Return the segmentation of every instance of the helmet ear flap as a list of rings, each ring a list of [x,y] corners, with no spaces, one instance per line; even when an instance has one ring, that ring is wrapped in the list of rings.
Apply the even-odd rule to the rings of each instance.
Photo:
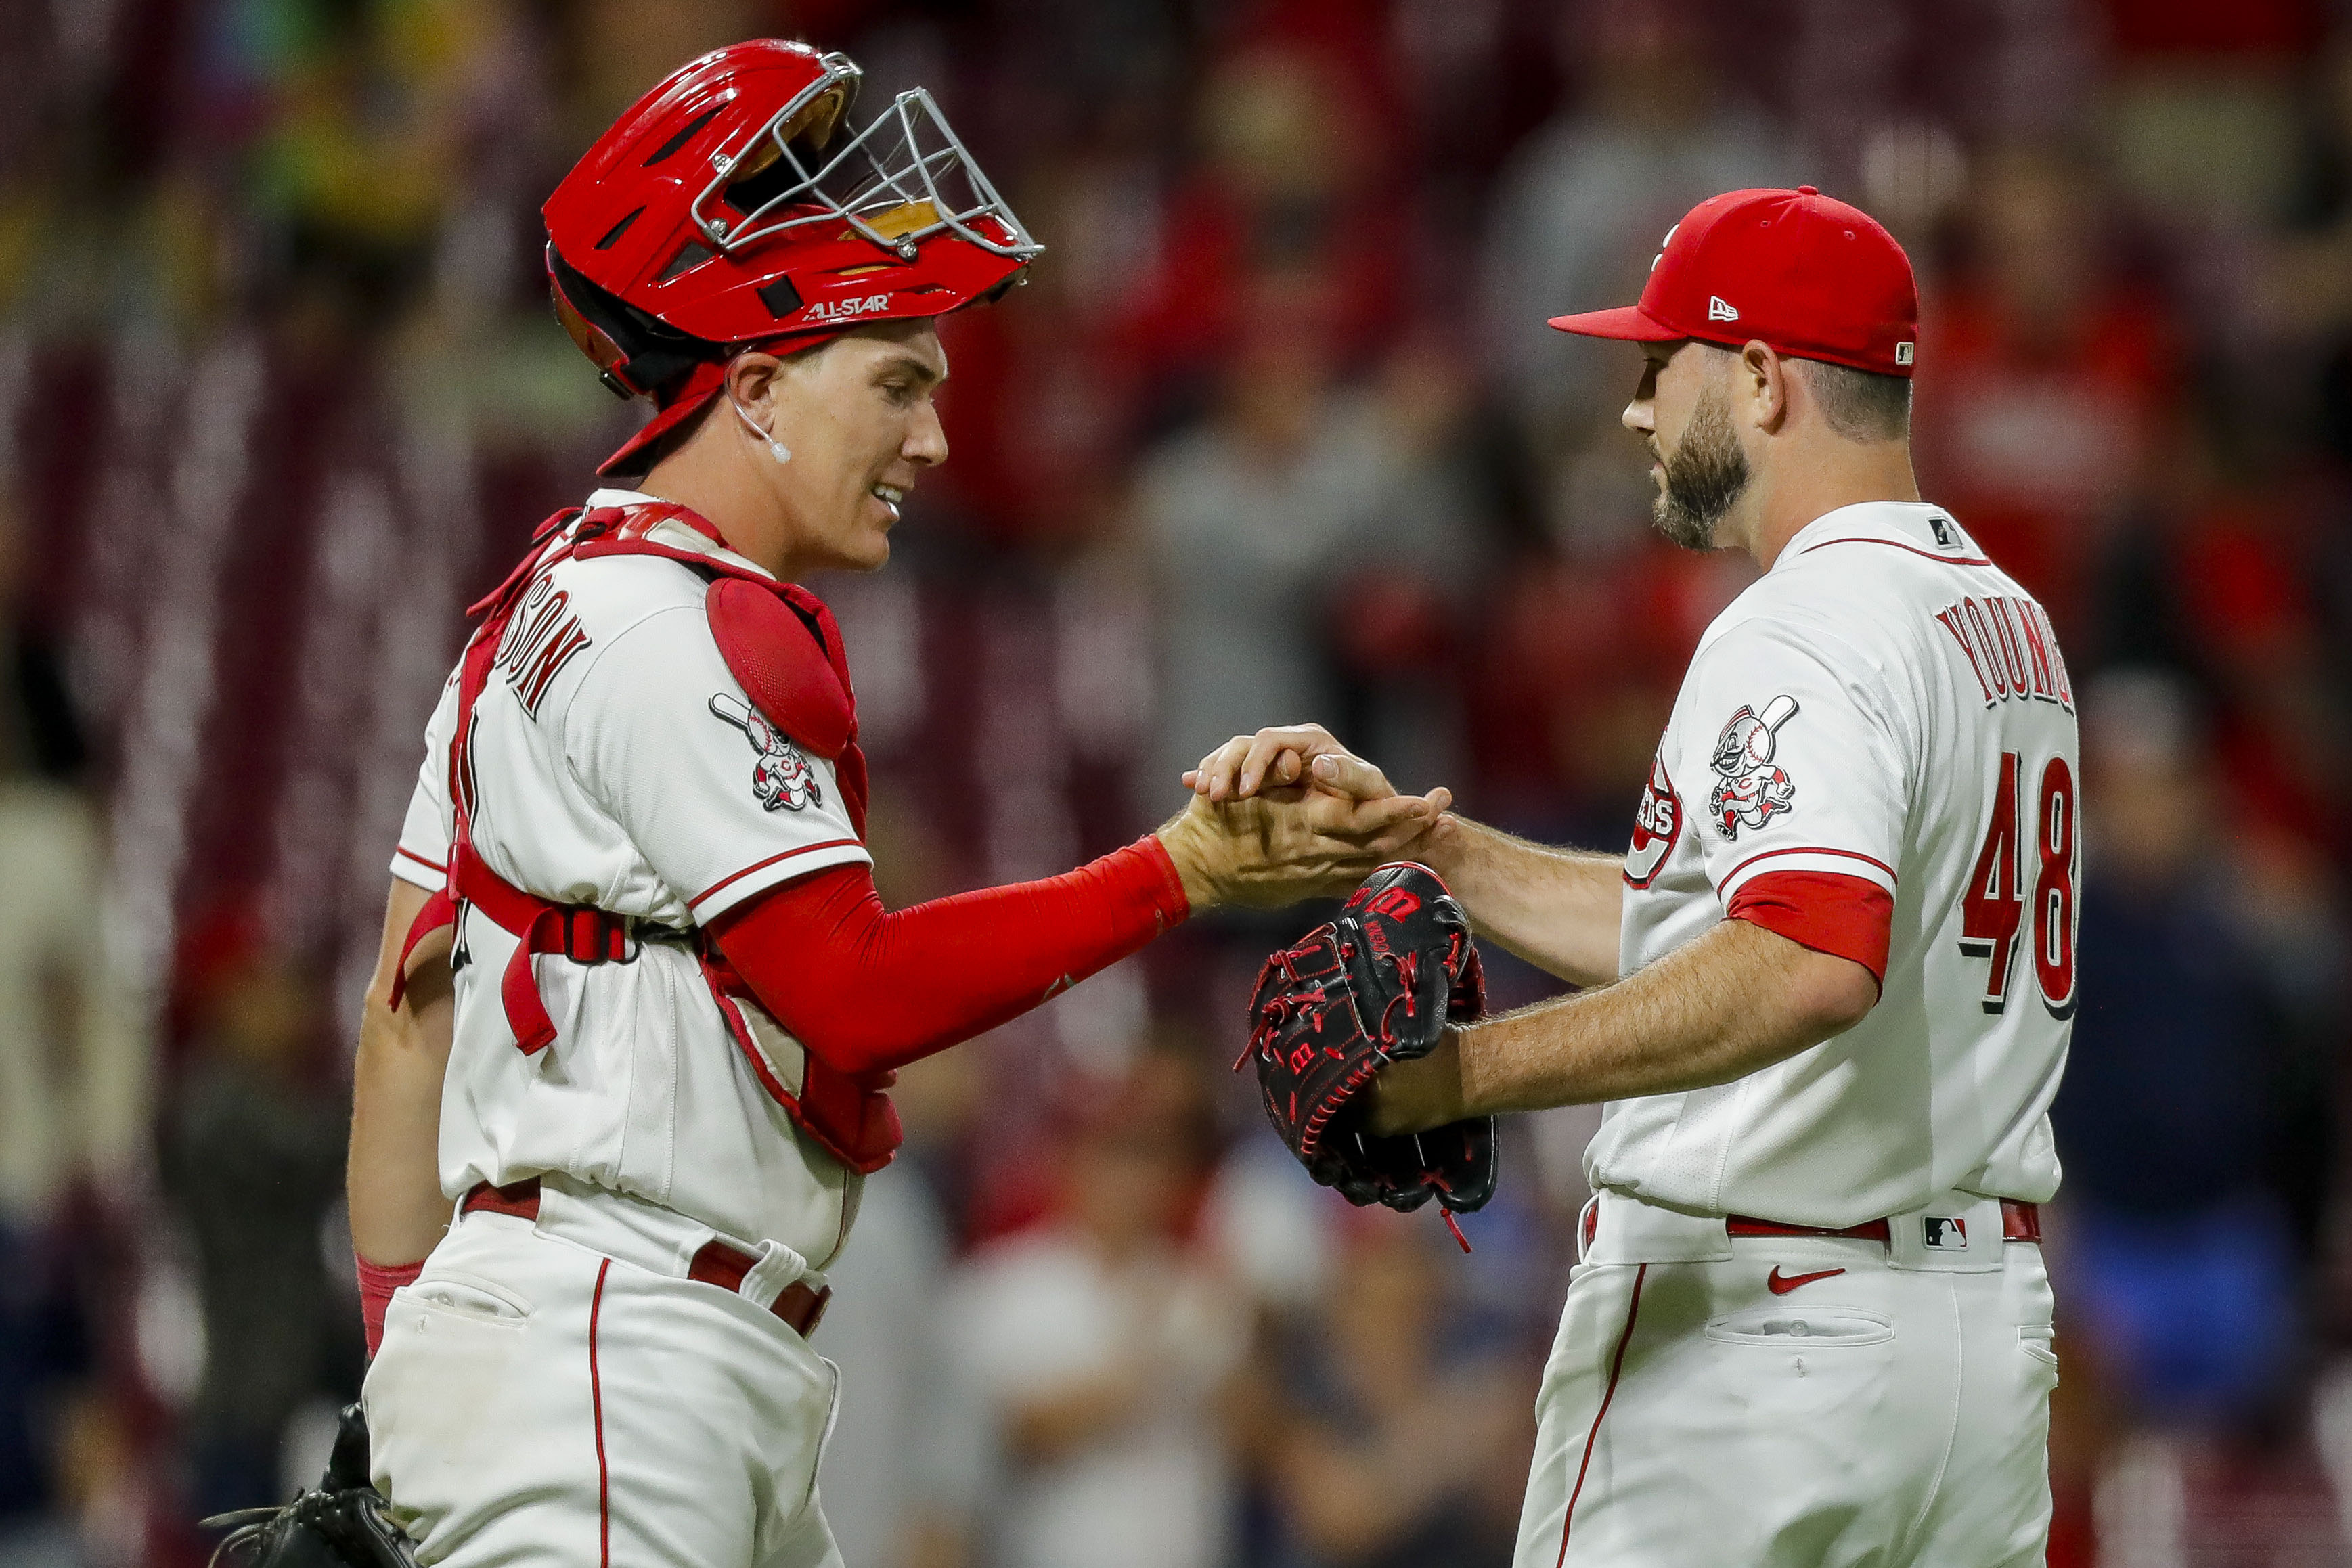
[[[545,252],[556,315],[575,343],[599,368],[601,380],[623,398],[653,395],[699,364],[724,358],[723,347],[684,333],[602,288],[571,266],[551,242]]]
[[[586,319],[569,298],[560,279],[551,274],[551,293],[556,315],[575,345],[598,366],[601,382],[625,400],[643,394],[645,390],[633,385],[625,374],[627,357],[603,329]]]

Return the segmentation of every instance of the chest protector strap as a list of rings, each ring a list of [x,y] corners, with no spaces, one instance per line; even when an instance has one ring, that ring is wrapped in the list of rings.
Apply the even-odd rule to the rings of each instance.
[[[672,559],[713,580],[705,604],[721,655],[764,717],[796,742],[832,761],[853,830],[863,839],[868,780],[840,635],[829,610],[807,591],[689,546],[647,537],[659,524],[671,523],[724,548],[718,529],[685,507],[664,505],[559,512],[540,528],[530,550],[500,586],[468,612],[481,618],[462,659],[447,783],[454,829],[446,884],[421,909],[407,936],[389,1000],[396,1009],[404,992],[407,958],[425,935],[456,922],[462,906],[470,904],[519,940],[501,978],[501,1001],[517,1047],[534,1056],[558,1038],[531,967],[534,956],[551,953],[581,965],[631,961],[635,954],[630,918],[592,904],[561,904],[514,886],[490,869],[472,847],[470,821],[476,800],[470,755],[477,712],[509,622],[533,580],[564,559],[629,554]],[[789,1090],[741,1011],[758,1001],[698,929],[694,937],[706,978],[726,1026],[762,1088],[814,1141],[847,1166],[866,1175],[888,1163],[902,1138],[887,1095],[834,1069],[805,1049],[798,1093]]]

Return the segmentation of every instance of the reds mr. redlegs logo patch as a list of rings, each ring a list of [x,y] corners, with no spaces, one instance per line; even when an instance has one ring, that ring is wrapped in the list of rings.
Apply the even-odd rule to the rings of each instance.
[[[1735,840],[1740,828],[1760,829],[1774,816],[1790,810],[1795,786],[1786,771],[1774,764],[1778,730],[1799,710],[1796,699],[1782,694],[1772,698],[1760,714],[1744,705],[1730,718],[1718,737],[1710,763],[1718,779],[1709,797],[1710,817],[1727,841]]]
[[[822,789],[811,765],[800,747],[776,729],[761,715],[740,699],[724,693],[711,696],[709,706],[714,715],[741,731],[760,758],[752,775],[753,792],[767,811],[783,809],[797,811],[813,803],[823,805]]]

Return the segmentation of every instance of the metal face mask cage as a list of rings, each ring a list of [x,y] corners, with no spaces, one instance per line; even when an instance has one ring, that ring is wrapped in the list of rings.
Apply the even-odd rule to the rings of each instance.
[[[691,204],[690,214],[706,239],[721,253],[732,254],[771,236],[811,225],[841,223],[878,247],[911,261],[921,240],[943,230],[993,254],[1024,261],[1043,252],[984,175],[924,88],[908,90],[856,136],[817,162],[825,127],[812,127],[803,113],[822,97],[854,83],[859,72],[845,57],[824,56],[827,75],[797,95],[740,148],[716,157],[716,175]],[[746,212],[727,200],[731,187],[757,179],[762,197]],[[767,189],[781,175],[782,188]]]

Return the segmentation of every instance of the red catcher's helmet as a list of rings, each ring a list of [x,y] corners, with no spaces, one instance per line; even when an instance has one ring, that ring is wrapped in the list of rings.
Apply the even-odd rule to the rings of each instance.
[[[652,396],[659,412],[599,472],[634,472],[646,447],[702,406],[721,386],[724,363],[745,348],[805,342],[865,322],[935,317],[1003,291],[1041,250],[992,186],[924,89],[908,90],[860,132],[843,134],[862,73],[847,57],[787,41],[761,38],[717,50],[681,68],[634,105],[576,164],[544,204],[548,262],[558,317],[619,396]]]

